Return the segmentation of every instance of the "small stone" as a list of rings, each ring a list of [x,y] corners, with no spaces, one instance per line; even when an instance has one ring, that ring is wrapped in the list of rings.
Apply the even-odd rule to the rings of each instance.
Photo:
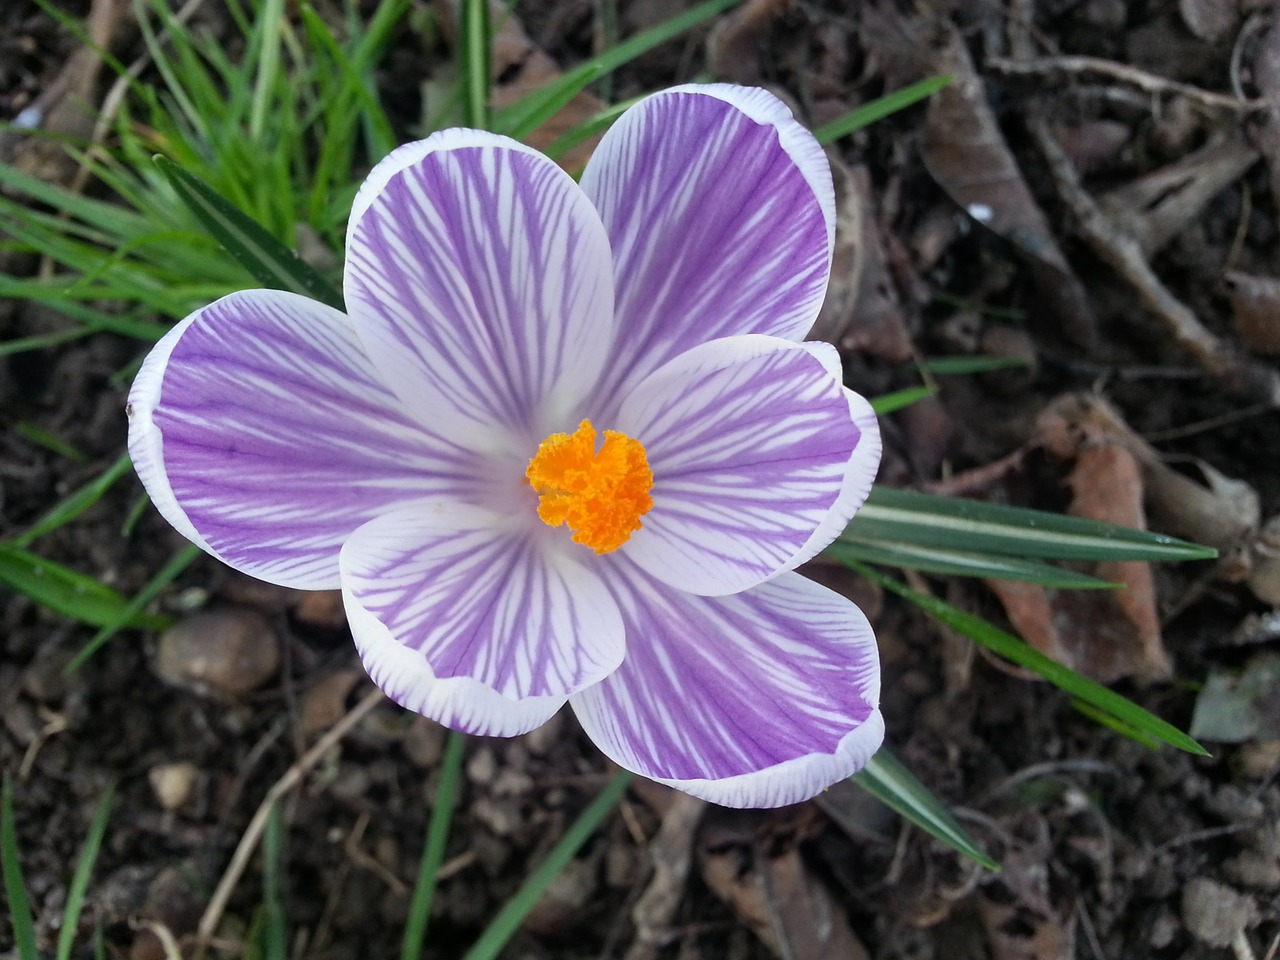
[[[22,677],[22,690],[33,699],[42,703],[54,703],[64,699],[67,689],[67,683],[64,671],[72,658],[71,651],[59,648],[43,650],[25,670]]]
[[[363,674],[356,669],[340,670],[323,677],[309,687],[299,700],[299,725],[304,735],[311,735],[330,728],[345,716],[347,698]]]
[[[584,921],[588,915],[586,908],[596,896],[599,886],[598,859],[593,857],[571,861],[557,875],[530,911],[524,923],[525,928],[537,936],[554,936],[561,935]]]
[[[163,633],[160,639],[154,665],[155,672],[166,682],[203,693],[230,698],[242,696],[263,686],[278,670],[280,655],[278,637],[265,617],[248,609],[224,609],[193,614]]]
[[[425,717],[415,717],[401,741],[404,752],[409,761],[421,769],[434,769],[442,759],[447,733],[446,729],[439,724]]]
[[[157,764],[148,771],[148,778],[154,794],[163,809],[173,812],[186,805],[192,798],[200,773],[199,768],[193,763],[186,761]]]
[[[308,591],[301,593],[293,609],[293,613],[299,622],[319,629],[332,630],[340,630],[346,625],[346,618],[341,591]]]
[[[497,761],[492,749],[487,747],[481,747],[467,760],[465,769],[467,777],[472,783],[482,786],[492,783],[497,773]]]
[[[554,715],[546,722],[523,737],[523,742],[527,750],[534,756],[542,758],[547,756],[557,743],[562,742],[564,735],[565,711],[561,711]]]
[[[1221,883],[1205,878],[1196,878],[1185,884],[1182,894],[1182,919],[1188,930],[1199,940],[1213,947],[1226,947],[1257,920],[1257,909],[1254,900]]]
[[[1234,760],[1243,774],[1252,779],[1262,779],[1272,774],[1280,764],[1280,740],[1269,739],[1244,743],[1235,754]]]
[[[1280,861],[1253,850],[1246,850],[1239,855],[1226,861],[1223,865],[1224,872],[1229,878],[1243,886],[1269,893],[1280,889]]]

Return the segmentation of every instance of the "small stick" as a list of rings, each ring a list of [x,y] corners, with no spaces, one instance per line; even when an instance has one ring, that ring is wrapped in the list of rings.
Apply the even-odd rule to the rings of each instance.
[[[306,774],[375,707],[385,699],[380,690],[373,690],[318,740],[314,746],[294,762],[282,777],[269,790],[244,833],[198,925],[195,958],[201,960],[225,910],[226,906],[250,859],[266,826],[272,808],[281,797],[299,785]]]
[[[986,62],[991,69],[1010,76],[1039,75],[1053,73],[1102,76],[1127,83],[1151,94],[1178,94],[1200,102],[1207,107],[1245,113],[1266,109],[1278,105],[1270,98],[1246,99],[1205,90],[1196,86],[1168,79],[1131,66],[1100,58],[1087,56],[1065,55],[1037,57],[1033,60],[1022,61],[1005,58],[992,58]]]
[[[1251,395],[1273,406],[1280,406],[1280,375],[1275,370],[1237,354],[1230,346],[1204,327],[1193,311],[1176,297],[1155,274],[1136,239],[1121,231],[1086,192],[1072,163],[1043,120],[1029,117],[1028,130],[1047,163],[1060,195],[1074,217],[1080,234],[1103,260],[1131,285],[1151,312],[1166,324],[1176,341],[1207,370],[1239,393]]]

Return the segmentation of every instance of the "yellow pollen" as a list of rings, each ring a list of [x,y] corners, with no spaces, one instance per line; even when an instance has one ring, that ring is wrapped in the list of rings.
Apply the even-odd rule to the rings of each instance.
[[[596,430],[589,420],[583,420],[573,434],[555,433],[543,440],[528,466],[525,476],[540,496],[537,516],[549,526],[568,525],[574,542],[590,547],[599,555],[619,549],[641,525],[640,518],[654,506],[650,492],[654,480],[643,445],[638,441],[617,431],[605,430],[603,445],[596,451]]]

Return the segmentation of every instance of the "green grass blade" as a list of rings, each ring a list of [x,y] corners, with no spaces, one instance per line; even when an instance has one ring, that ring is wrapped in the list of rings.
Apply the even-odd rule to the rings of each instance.
[[[116,591],[92,578],[8,543],[0,543],[0,583],[65,616],[96,626],[118,622],[132,626],[155,627],[165,622],[159,618],[130,613],[130,603]]]
[[[56,952],[56,960],[70,960],[90,879],[106,830],[114,798],[114,790],[108,790],[99,803],[96,810],[68,891]]]
[[[441,775],[429,824],[420,868],[411,899],[408,916],[402,942],[401,960],[420,960],[422,953],[439,871],[444,858],[461,775],[463,752],[466,736],[453,730],[448,737],[441,767]]]
[[[64,670],[65,675],[74,672],[122,628],[133,625],[140,625],[152,629],[163,629],[171,623],[171,619],[166,617],[149,617],[140,622],[143,610],[159,593],[170,585],[202,552],[196,545],[188,545],[181,548],[151,579],[134,597],[126,602],[115,616],[100,625],[101,629],[79,650]]]
[[[1031,361],[1014,357],[980,356],[958,356],[956,357],[939,357],[922,359],[914,365],[919,369],[937,375],[964,375],[983,372],[996,371],[1029,366]]]
[[[1077,699],[1106,713],[1132,728],[1194,755],[1209,756],[1208,752],[1191,737],[1121,695],[1075,672],[1033,649],[1020,639],[977,617],[936,598],[918,592],[859,563],[848,563],[850,567],[894,593],[915,604],[939,621],[1016,664],[1031,670]]]
[[[954,78],[950,75],[938,75],[917,82],[897,91],[879,98],[852,111],[848,114],[818,128],[814,134],[819,143],[825,145],[850,134],[922,100],[950,84]]]
[[[339,310],[345,309],[341,295],[327,280],[262,227],[197,178],[165,158],[157,156],[155,161],[177,193],[212,235],[263,284],[270,288],[291,291],[319,300]]]
[[[281,881],[284,852],[284,828],[280,803],[275,803],[271,807],[263,835],[263,893],[262,956],[268,960],[288,960],[288,933]]]
[[[555,112],[554,104],[563,104],[591,83],[608,74],[640,55],[668,40],[672,39],[736,5],[741,0],[708,0],[668,20],[631,37],[599,55],[588,60],[537,90],[532,92],[493,116],[493,130],[519,139],[529,134]]]
[[[606,130],[628,109],[643,98],[635,97],[611,106],[593,115],[567,131],[550,144],[543,152],[553,159],[558,157],[586,139]]]
[[[34,444],[76,463],[84,463],[89,458],[85,453],[66,440],[38,425],[24,421],[14,425],[13,432]]]
[[[931,836],[965,856],[993,871],[1000,871],[1000,866],[974,842],[954,818],[945,805],[883,746],[860,771],[852,776],[852,782]]]
[[[460,36],[463,117],[466,125],[476,129],[488,129],[490,120],[490,61],[491,35],[488,0],[462,0]]]
[[[613,779],[581,814],[534,872],[528,876],[515,895],[503,907],[464,956],[464,960],[494,960],[516,932],[525,917],[556,876],[560,873],[603,820],[619,802],[633,775],[625,771],[619,771]]]
[[[258,17],[260,45],[258,63],[249,123],[250,137],[256,142],[261,141],[265,132],[268,110],[277,85],[280,66],[281,32],[285,12],[283,0],[265,0]]]
[[[1114,589],[1119,585],[1103,579],[1037,561],[929,547],[880,540],[870,541],[845,536],[828,547],[826,553],[843,562],[858,561],[947,575],[987,578],[1035,583],[1045,587],[1061,589]]]
[[[869,401],[875,414],[882,416],[891,413],[925,399],[933,395],[935,391],[931,387],[921,386],[896,391],[873,398]]]
[[[1073,698],[1071,702],[1072,707],[1085,716],[1097,723],[1125,736],[1150,749],[1158,749],[1161,744],[1157,739],[1103,711],[1083,701]]]
[[[18,960],[42,960],[36,946],[35,925],[19,859],[19,852],[13,808],[13,787],[11,777],[6,773],[0,793],[0,862],[3,868],[3,876],[10,918]]]
[[[1211,559],[1217,555],[1215,550],[1167,536],[1059,514],[877,486],[847,530],[849,535],[868,542],[890,541],[947,549],[962,545],[966,550],[1032,559],[1168,561]]]
[[[98,502],[101,498],[119,478],[129,471],[131,461],[128,454],[124,453],[99,476],[76,490],[48,511],[25,532],[10,541],[16,546],[25,548],[37,538],[72,521]]]

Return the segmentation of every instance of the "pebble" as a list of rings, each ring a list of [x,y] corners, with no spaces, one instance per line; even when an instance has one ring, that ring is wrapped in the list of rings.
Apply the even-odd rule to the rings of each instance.
[[[420,769],[434,769],[442,759],[447,733],[443,726],[425,717],[416,717],[402,739],[402,748],[409,761]]]
[[[63,700],[67,691],[67,679],[63,672],[72,659],[72,651],[58,648],[43,650],[25,670],[22,677],[22,691],[35,700],[44,703],[53,703]]]
[[[1257,909],[1254,900],[1221,883],[1205,878],[1195,878],[1185,885],[1182,892],[1182,919],[1187,928],[1198,940],[1215,947],[1226,947],[1257,920]]]
[[[491,784],[497,773],[497,761],[493,750],[488,747],[480,747],[466,762],[465,770],[468,780],[474,784],[481,786]]]
[[[230,608],[198,613],[187,617],[161,635],[154,661],[154,670],[160,678],[173,685],[227,698],[237,698],[260,688],[276,674],[280,659],[279,642],[271,625],[265,617],[251,610]]]
[[[148,778],[153,792],[161,807],[168,811],[174,811],[186,805],[191,799],[200,774],[199,768],[193,763],[186,761],[157,764],[149,769]]]

